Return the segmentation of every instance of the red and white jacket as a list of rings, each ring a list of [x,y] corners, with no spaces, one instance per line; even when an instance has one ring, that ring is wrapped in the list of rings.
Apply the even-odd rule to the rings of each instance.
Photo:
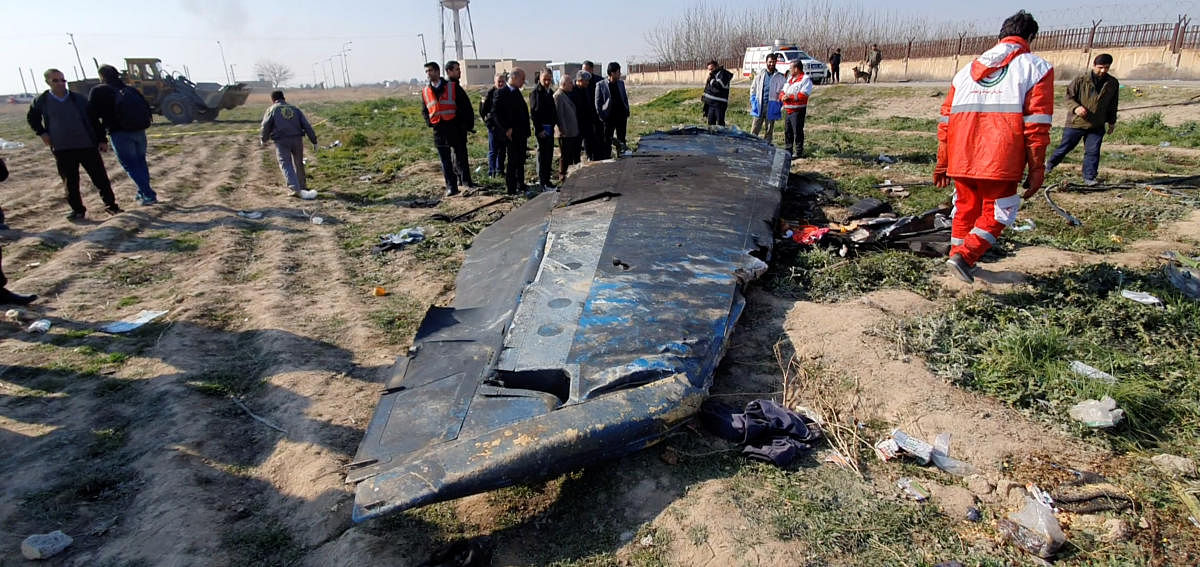
[[[806,108],[809,96],[813,88],[813,83],[805,74],[801,73],[790,78],[779,93],[779,98],[787,114],[793,114],[802,108]]]
[[[1054,101],[1052,64],[1031,53],[1027,41],[1015,35],[1000,39],[999,43],[957,73],[941,109],[938,133],[937,172],[944,172],[952,178],[958,177],[1010,181],[1021,181],[1027,166],[1031,170],[1044,168],[1046,150],[1049,143]]]

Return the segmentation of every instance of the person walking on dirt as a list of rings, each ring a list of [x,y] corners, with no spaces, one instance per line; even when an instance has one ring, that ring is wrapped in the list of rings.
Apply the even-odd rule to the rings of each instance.
[[[7,280],[3,272],[2,265],[2,249],[0,249],[0,304],[26,305],[37,299],[38,296],[34,294],[28,295],[18,294],[7,289]],[[8,171],[4,160],[0,157],[0,182],[5,181],[8,177]],[[3,225],[3,217],[0,213],[0,225]],[[6,226],[0,230],[7,230]]]
[[[488,133],[488,151],[487,155],[488,167],[488,175],[492,177],[504,175],[505,169],[506,141],[503,132],[498,131],[488,123],[488,119],[493,110],[495,100],[497,93],[506,88],[507,74],[499,73],[495,75],[495,85],[489,89],[485,96],[481,101],[480,110],[480,117],[485,123]]]
[[[607,67],[607,79],[598,83],[594,99],[597,114],[604,125],[603,148],[599,159],[606,159],[610,157],[609,151],[615,146],[619,155],[627,150],[626,139],[626,131],[630,110],[626,88],[621,76],[621,68],[618,62],[610,62]]]
[[[565,181],[569,167],[580,162],[581,140],[576,100],[581,100],[575,94],[575,83],[570,76],[564,75],[558,90],[553,95],[556,111],[560,153],[560,159],[559,172],[561,181]]]
[[[829,57],[830,74],[829,81],[832,83],[836,84],[840,82],[840,66],[842,59],[841,49],[837,48]]]
[[[1097,177],[1102,139],[1106,133],[1112,135],[1117,117],[1120,82],[1108,72],[1114,58],[1109,54],[1100,54],[1094,59],[1092,71],[1073,80],[1066,89],[1065,102],[1069,111],[1060,144],[1046,163],[1046,174],[1050,173],[1082,140],[1086,144],[1082,169],[1084,186],[1094,186],[1098,184]]]
[[[954,209],[948,265],[953,274],[965,282],[973,283],[973,268],[985,252],[996,244],[1003,230],[1014,223],[1023,197],[1029,199],[1044,185],[1045,158],[1054,107],[1053,66],[1046,60],[1031,53],[1029,45],[1038,33],[1038,25],[1032,15],[1022,10],[1005,20],[1001,28],[999,42],[957,73],[942,106],[938,130],[938,148],[933,180],[936,187],[947,187],[953,178],[955,184]],[[1018,195],[1017,187],[1026,171],[1024,195]]]
[[[105,206],[105,211],[112,215],[124,212],[117,204],[100,152],[108,152],[108,145],[103,135],[104,130],[95,114],[90,112],[86,99],[81,95],[68,91],[66,78],[61,71],[52,68],[45,71],[44,77],[50,89],[45,91],[34,100],[27,114],[27,121],[34,132],[53,153],[58,172],[65,184],[68,203],[73,211],[67,218],[72,221],[83,220],[86,210],[79,189],[79,167],[82,166],[98,191]]]
[[[551,178],[553,166],[554,132],[558,120],[552,87],[553,79],[552,70],[546,69],[540,75],[538,83],[529,95],[529,108],[535,137],[537,141],[537,167],[539,182],[543,190],[556,187],[551,183]]]
[[[143,206],[157,204],[157,195],[150,185],[150,175],[146,159],[147,139],[145,132],[153,120],[149,105],[138,90],[124,84],[117,69],[110,65],[102,65],[98,70],[102,83],[93,87],[89,94],[89,105],[110,137],[112,147],[121,165],[137,187],[136,200]]]
[[[260,130],[260,140],[263,145],[269,139],[274,141],[278,161],[292,195],[305,200],[316,199],[317,191],[306,189],[306,181],[303,138],[307,136],[316,152],[317,138],[314,130],[301,110],[287,102],[281,89],[271,92],[272,105],[268,108],[263,118]]]
[[[732,73],[720,65],[715,59],[707,63],[708,76],[702,96],[703,106],[708,126],[716,125],[725,126],[725,116],[729,99],[730,85],[733,77]]]
[[[453,151],[455,171],[460,185],[473,189],[477,187],[472,180],[468,156],[467,144],[469,135],[475,133],[475,118],[471,101],[468,94],[460,85],[461,67],[457,61],[448,61],[446,65],[446,77],[455,90],[455,98],[457,105],[455,120],[458,126],[458,135],[452,141],[451,147]]]
[[[507,86],[498,92],[487,124],[503,134],[508,145],[506,151],[508,161],[505,174],[506,189],[508,194],[517,194],[525,189],[525,163],[527,156],[527,143],[531,128],[531,122],[529,110],[521,91],[526,78],[525,71],[519,67],[511,70]]]
[[[752,134],[757,137],[765,125],[764,139],[773,144],[773,135],[775,123],[782,115],[779,95],[786,83],[785,75],[776,69],[778,54],[772,53],[766,56],[766,70],[755,75],[750,88],[750,114],[754,119],[752,125]]]
[[[433,128],[434,142],[440,161],[445,184],[445,197],[459,195],[458,184],[458,176],[451,155],[452,150],[461,134],[460,124],[457,120],[458,107],[456,86],[442,77],[438,62],[426,62],[425,69],[429,83],[422,89],[422,113],[428,127]]]
[[[870,80],[867,82],[877,82],[878,80],[879,67],[883,57],[878,45],[873,43],[870,50],[867,61],[868,71],[870,75]]]
[[[790,77],[778,96],[786,114],[785,143],[784,148],[796,159],[803,157],[804,147],[804,131],[808,99],[813,89],[813,82],[803,73],[803,60],[797,59],[791,63]]]

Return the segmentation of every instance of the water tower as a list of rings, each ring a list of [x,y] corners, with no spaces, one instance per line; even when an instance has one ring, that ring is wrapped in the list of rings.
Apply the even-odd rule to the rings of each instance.
[[[441,20],[442,56],[444,61],[447,47],[446,35],[447,12],[450,12],[453,41],[455,53],[455,60],[464,61],[464,46],[470,46],[476,59],[478,57],[474,42],[473,24],[470,16],[469,0],[439,0]],[[464,43],[461,22],[461,14],[465,10],[470,37],[470,43]]]

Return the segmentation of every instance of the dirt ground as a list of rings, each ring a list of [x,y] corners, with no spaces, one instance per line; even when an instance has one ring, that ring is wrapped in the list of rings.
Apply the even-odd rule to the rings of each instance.
[[[334,197],[307,203],[287,197],[271,151],[258,146],[252,122],[240,130],[151,139],[150,169],[161,205],[141,208],[133,202],[134,186],[110,154],[104,157],[124,214],[109,217],[87,179],[82,181],[89,220],[70,223],[51,155],[25,136],[26,148],[0,152],[13,175],[0,189],[8,231],[0,232],[10,290],[42,296],[15,321],[0,322],[0,552],[0,565],[21,565],[20,541],[30,534],[62,529],[75,538],[74,545],[47,565],[415,565],[430,555],[429,517],[351,525],[345,473],[401,347],[382,339],[371,318],[385,300],[369,293],[377,284],[426,304],[443,304],[451,296],[453,275],[439,272],[404,254],[383,265],[347,253],[338,231],[418,223],[430,211],[392,206],[362,211]],[[801,358],[860,378],[862,419],[887,423],[928,439],[943,431],[954,432],[954,455],[979,467],[993,484],[1008,479],[1003,463],[1030,455],[1053,455],[1061,464],[1094,469],[1111,454],[986,397],[951,386],[872,331],[890,318],[928,312],[933,303],[908,291],[881,291],[835,305],[790,301],[756,288],[717,378],[716,395],[778,394],[782,384],[771,349],[782,340]],[[546,546],[571,515],[556,507],[582,481],[603,482],[604,509],[587,511],[620,535],[599,551],[636,564],[646,528],[669,534],[654,561],[675,565],[767,565],[803,563],[811,554],[803,542],[754,538],[745,519],[730,513],[730,480],[714,474],[695,478],[652,449],[524,496],[534,519],[505,524],[499,512],[512,511],[488,494],[469,497],[449,506],[464,533],[493,533],[497,564],[537,564],[529,546]],[[1200,214],[1194,213],[1148,240],[1106,257],[1030,247],[993,265],[980,278],[985,291],[1069,264],[1100,260],[1138,266],[1164,250],[1196,244]],[[131,333],[118,336],[97,330],[100,325],[135,315],[143,310],[166,310],[164,317]],[[929,116],[941,102],[920,89],[887,115]],[[294,92],[297,100],[368,99],[395,93],[358,88],[353,92]],[[23,119],[24,107],[0,107],[0,120],[10,127]],[[257,380],[264,384],[237,402],[227,393]],[[31,319],[53,322],[45,336],[24,331]],[[484,196],[464,198],[452,207],[462,211],[488,201]],[[947,277],[938,282],[957,293],[977,292]],[[549,554],[563,563],[582,558],[577,552]],[[662,92],[649,90],[631,97],[640,103]],[[1003,500],[1001,495],[967,495],[967,499]],[[258,220],[238,216],[239,211],[262,212]],[[696,525],[708,535],[696,544]],[[250,105],[266,106],[257,94]]]

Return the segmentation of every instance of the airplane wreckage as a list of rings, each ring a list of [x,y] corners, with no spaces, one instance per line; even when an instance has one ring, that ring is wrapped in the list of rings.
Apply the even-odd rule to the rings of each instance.
[[[645,135],[633,157],[582,167],[557,191],[538,195],[481,232],[467,252],[451,307],[430,307],[414,338],[412,349],[397,361],[346,479],[357,486],[352,516],[357,521],[566,472],[599,460],[620,457],[654,444],[696,412],[708,391],[734,325],[744,308],[743,287],[767,269],[775,222],[789,170],[790,154],[737,131],[691,128]]]

